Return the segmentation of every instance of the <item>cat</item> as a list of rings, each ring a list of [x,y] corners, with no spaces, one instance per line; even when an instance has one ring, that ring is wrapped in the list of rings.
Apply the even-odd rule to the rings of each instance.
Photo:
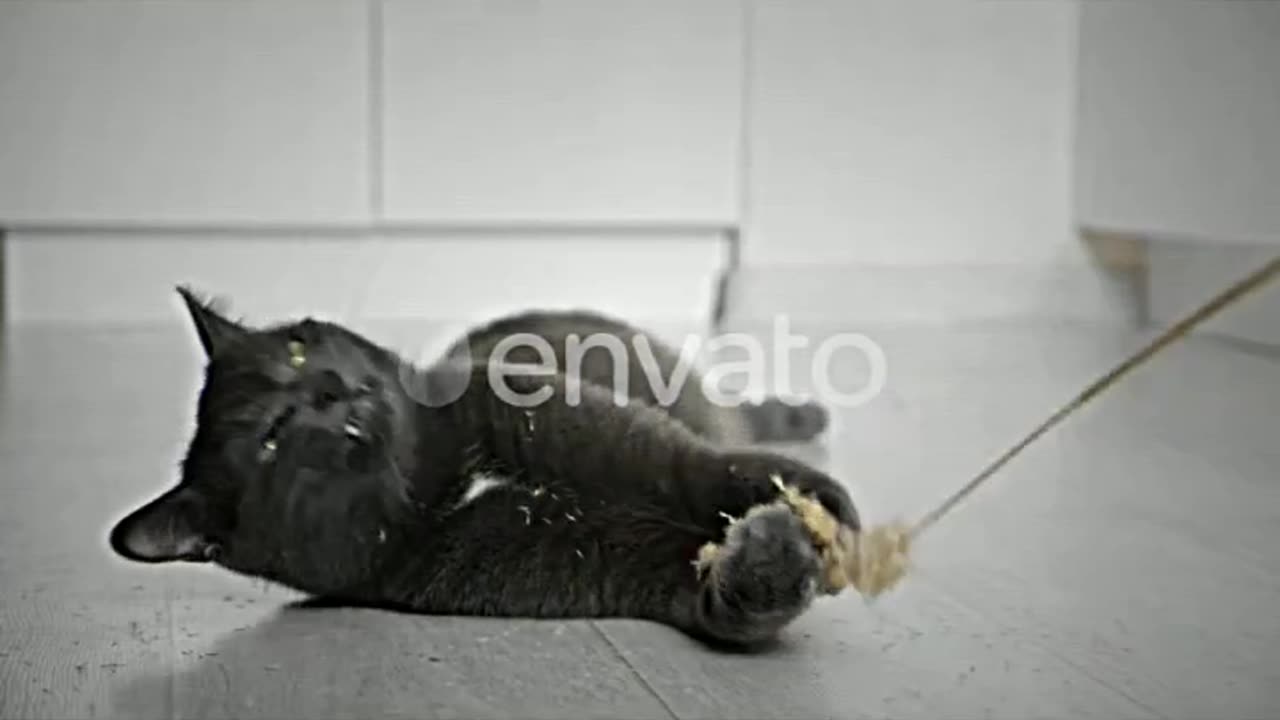
[[[730,422],[697,423],[716,415],[697,401],[669,410],[564,372],[503,374],[506,390],[545,401],[514,404],[498,395],[489,361],[457,362],[459,347],[489,347],[494,338],[518,327],[554,336],[569,327],[629,329],[589,314],[529,314],[477,328],[439,361],[422,369],[342,325],[307,318],[256,329],[229,318],[191,289],[178,288],[207,360],[196,407],[196,426],[175,485],[117,521],[108,539],[116,554],[135,562],[210,562],[237,573],[282,584],[325,601],[429,614],[549,618],[627,617],[661,622],[708,642],[749,645],[774,638],[822,593],[820,549],[798,515],[779,500],[777,479],[814,497],[847,528],[860,530],[859,512],[842,484],[811,466],[763,448],[720,443]],[[709,560],[699,554],[709,542],[720,546]]]

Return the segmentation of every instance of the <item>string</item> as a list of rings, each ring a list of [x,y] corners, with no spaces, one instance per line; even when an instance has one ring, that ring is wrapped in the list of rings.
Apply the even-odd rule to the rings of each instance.
[[[1087,387],[1019,441],[991,462],[967,483],[913,525],[907,533],[913,539],[932,526],[962,502],[973,492],[1035,441],[1131,372],[1144,364],[1159,352],[1226,308],[1264,285],[1280,272],[1280,255],[1256,271],[1244,277],[1167,329],[1153,340]]]

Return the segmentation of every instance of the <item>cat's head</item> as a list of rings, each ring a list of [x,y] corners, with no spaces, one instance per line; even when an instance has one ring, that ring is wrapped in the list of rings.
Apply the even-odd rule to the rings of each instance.
[[[235,571],[274,580],[311,592],[337,592],[361,581],[369,572],[374,548],[387,541],[388,519],[408,505],[405,477],[412,473],[413,442],[411,406],[398,381],[402,367],[399,357],[339,325],[310,319],[256,329],[227,318],[189,290],[179,289],[207,358],[204,383],[199,395],[195,429],[176,486],[127,515],[111,530],[110,544],[119,555],[139,562],[213,561]]]

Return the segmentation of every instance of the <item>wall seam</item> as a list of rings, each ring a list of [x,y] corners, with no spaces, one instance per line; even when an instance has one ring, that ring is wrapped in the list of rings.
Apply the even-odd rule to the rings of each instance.
[[[754,61],[754,0],[738,0],[738,18],[741,42],[740,50],[739,135],[738,149],[739,155],[736,183],[737,204],[736,223],[726,233],[726,265],[718,282],[712,321],[713,329],[723,331],[735,304],[735,287],[742,261],[743,247],[750,232],[751,183],[752,167],[751,134],[751,110],[753,102],[752,84]]]
[[[367,0],[366,30],[367,46],[366,90],[367,100],[367,116],[366,171],[368,175],[368,210],[370,218],[376,222],[384,216],[383,158],[384,148],[383,126],[384,80],[384,70],[383,66],[384,48],[382,0]]]

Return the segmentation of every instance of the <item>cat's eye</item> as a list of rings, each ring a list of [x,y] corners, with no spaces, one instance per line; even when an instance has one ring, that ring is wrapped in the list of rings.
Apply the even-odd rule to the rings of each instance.
[[[299,368],[306,363],[306,358],[305,353],[306,347],[302,341],[294,339],[288,342],[287,347],[290,358],[289,362],[292,367]]]

